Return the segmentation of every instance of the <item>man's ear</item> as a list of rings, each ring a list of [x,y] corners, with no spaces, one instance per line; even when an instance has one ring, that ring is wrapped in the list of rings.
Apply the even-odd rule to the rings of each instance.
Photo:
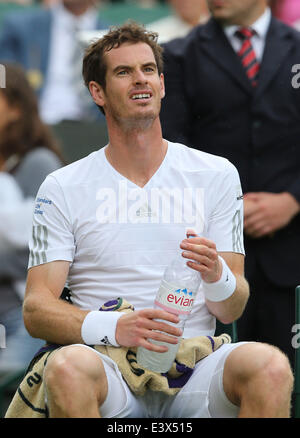
[[[162,72],[160,76],[161,92],[161,99],[164,98],[165,94],[165,89],[164,76]]]
[[[95,81],[91,81],[89,84],[89,90],[94,101],[97,105],[102,107],[104,105],[105,101],[105,94],[102,87]]]

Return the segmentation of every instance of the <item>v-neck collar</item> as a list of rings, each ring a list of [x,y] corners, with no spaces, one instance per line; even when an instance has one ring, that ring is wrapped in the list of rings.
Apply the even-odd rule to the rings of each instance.
[[[103,155],[103,159],[106,166],[109,170],[118,180],[122,179],[127,181],[127,184],[129,184],[135,188],[137,189],[144,190],[148,188],[148,186],[152,185],[154,179],[160,174],[162,170],[166,165],[169,159],[170,149],[170,143],[171,142],[167,141],[167,150],[165,155],[160,165],[153,175],[152,176],[143,187],[140,186],[136,184],[132,181],[117,171],[115,168],[108,160],[105,152],[108,146],[108,144],[101,149],[101,151]]]

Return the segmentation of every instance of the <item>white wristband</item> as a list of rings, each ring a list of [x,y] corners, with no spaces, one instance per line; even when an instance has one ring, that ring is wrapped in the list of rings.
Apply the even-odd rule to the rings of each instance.
[[[115,334],[117,322],[120,317],[124,315],[124,312],[106,311],[90,311],[86,316],[83,322],[81,329],[81,335],[84,342],[88,345],[109,345],[118,347],[119,345],[115,338]]]
[[[223,266],[221,278],[217,282],[209,283],[202,281],[204,294],[207,299],[211,301],[217,302],[222,301],[230,297],[234,292],[236,288],[236,279],[223,258],[219,256]]]

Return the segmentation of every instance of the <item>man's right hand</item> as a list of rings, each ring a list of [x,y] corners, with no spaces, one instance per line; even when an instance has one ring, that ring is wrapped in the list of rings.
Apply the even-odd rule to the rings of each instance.
[[[121,346],[132,347],[137,345],[156,352],[165,352],[169,349],[165,346],[156,345],[148,340],[149,339],[174,344],[178,344],[178,339],[182,334],[182,330],[169,324],[158,320],[164,320],[177,324],[179,320],[178,316],[177,316],[165,311],[157,309],[144,309],[139,311],[135,311],[120,317],[117,323],[115,339]]]

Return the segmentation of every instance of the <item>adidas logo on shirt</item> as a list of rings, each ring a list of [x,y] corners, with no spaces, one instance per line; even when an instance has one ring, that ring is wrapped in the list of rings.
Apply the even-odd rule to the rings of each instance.
[[[143,206],[139,208],[136,212],[136,216],[141,217],[151,217],[155,214],[152,213],[151,207],[146,204],[143,205]]]

